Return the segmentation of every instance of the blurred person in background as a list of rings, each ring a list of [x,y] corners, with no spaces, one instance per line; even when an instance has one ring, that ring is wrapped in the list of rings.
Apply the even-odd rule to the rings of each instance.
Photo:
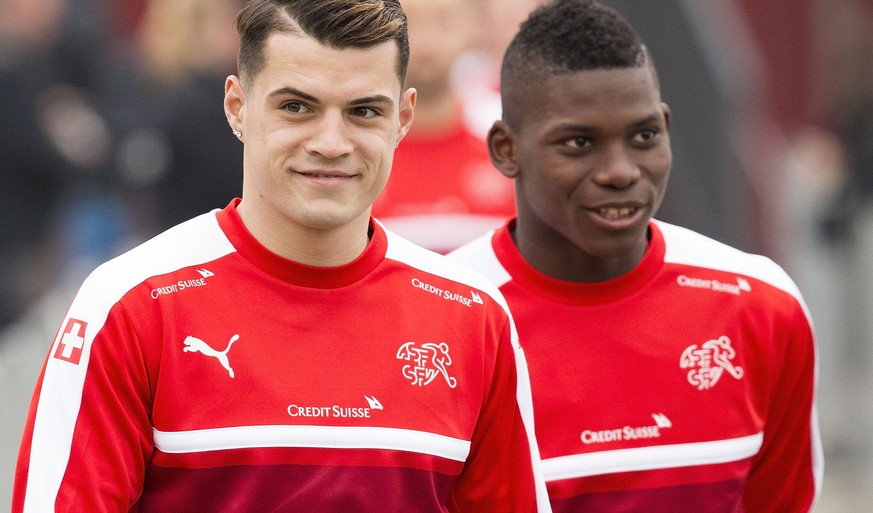
[[[4,413],[0,427],[0,495],[0,508],[10,503],[13,462],[27,412],[28,400],[45,354],[44,342],[58,329],[45,321],[62,316],[82,279],[101,262],[160,231],[181,216],[220,207],[240,191],[242,151],[239,141],[229,132],[222,108],[224,78],[234,70],[238,38],[230,27],[241,0],[138,0],[123,22],[117,22],[118,8],[128,14],[129,0],[105,3],[91,0],[0,0],[0,134],[0,194],[4,195],[0,224],[3,247],[0,251],[0,287],[3,324],[0,328],[0,387],[7,392],[0,397],[0,408]]]
[[[873,429],[873,343],[873,274],[870,267],[873,260],[873,0],[842,0],[834,2],[823,1],[810,3],[807,30],[812,35],[809,45],[815,50],[808,68],[810,86],[803,102],[783,114],[790,146],[786,150],[787,181],[785,215],[791,235],[785,239],[800,286],[816,292],[809,297],[810,308],[816,317],[821,350],[822,374],[831,377],[821,382],[822,431],[829,463],[822,504],[824,512],[844,510],[830,508],[843,505],[846,511],[866,511],[873,500],[873,439],[868,435]],[[794,85],[788,81],[783,90]]]
[[[841,153],[843,173],[836,179],[838,191],[823,213],[821,223],[822,235],[832,242],[851,244],[858,235],[858,222],[873,205],[873,2],[859,2],[853,8],[849,2],[834,11],[833,18],[838,19],[821,29],[825,34],[821,52],[827,55],[822,75],[828,76],[829,85],[826,96],[821,100],[822,118],[818,131],[810,131],[821,138],[825,144],[830,140]],[[803,136],[810,136],[809,132],[803,132]]]
[[[26,307],[56,282],[74,239],[87,244],[98,244],[104,234],[77,232],[56,227],[74,225],[76,209],[72,207],[86,191],[103,188],[111,146],[109,128],[94,98],[93,87],[100,36],[99,28],[88,24],[92,20],[79,15],[88,11],[88,5],[76,2],[77,10],[67,0],[1,0],[0,5],[0,158],[0,190],[3,206],[0,216],[0,296],[0,327],[12,322]]]
[[[223,79],[234,71],[238,42],[235,33],[227,30],[243,2],[239,0],[149,0],[142,6],[134,28],[127,38],[119,38],[103,75],[101,99],[110,114],[116,140],[114,163],[116,174],[123,183],[132,208],[136,235],[141,239],[204,211],[224,206],[226,198],[240,194],[242,149],[227,132],[223,112],[218,107],[223,96]]]
[[[501,110],[499,91],[499,70],[504,51],[517,31],[521,23],[535,7],[544,3],[544,0],[468,0],[475,11],[475,38],[471,47],[460,59],[454,74],[456,84],[463,97],[465,106],[465,118],[472,131],[484,139],[495,120],[500,118]]]
[[[207,210],[225,207],[227,197],[240,196],[242,188],[242,145],[228,132],[226,119],[221,109],[215,107],[222,102],[224,79],[235,71],[238,46],[238,36],[226,27],[233,26],[233,18],[243,5],[243,0],[186,0],[189,20],[189,80],[178,96],[178,100],[168,119],[167,132],[172,150],[172,168],[161,184],[158,204],[162,217],[162,226],[167,228]]]
[[[463,97],[452,82],[452,72],[460,56],[470,48],[480,29],[474,3],[467,0],[404,0],[403,4],[409,20],[411,52],[407,83],[418,91],[415,121],[409,133],[396,150],[391,176],[385,190],[374,206],[374,215],[390,229],[420,245],[439,252],[446,252],[501,224],[502,220],[514,212],[512,183],[493,168],[483,139],[472,131],[465,121]]]

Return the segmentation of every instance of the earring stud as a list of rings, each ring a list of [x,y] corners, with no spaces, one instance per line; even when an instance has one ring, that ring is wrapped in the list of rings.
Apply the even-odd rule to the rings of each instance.
[[[241,133],[238,129],[234,128],[232,128],[232,133],[238,138],[240,138],[242,134]]]

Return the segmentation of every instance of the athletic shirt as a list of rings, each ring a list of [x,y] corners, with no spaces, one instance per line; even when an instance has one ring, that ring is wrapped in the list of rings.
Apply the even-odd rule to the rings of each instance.
[[[242,224],[233,201],[226,209],[203,215],[174,228],[96,269],[81,287],[58,331],[37,387],[19,457],[12,511],[148,512],[311,511],[328,512],[535,511],[537,500],[548,509],[531,426],[530,392],[524,358],[502,298],[492,284],[445,258],[413,245],[371,221],[372,239],[361,256],[347,265],[331,268],[310,267],[283,259],[258,243]]]
[[[660,222],[650,222],[650,245],[640,264],[623,276],[599,283],[570,283],[542,275],[524,260],[511,239],[514,221],[456,251],[449,256],[478,270],[499,286],[509,305],[530,367],[536,432],[553,512],[726,513],[809,512],[820,489],[823,466],[815,411],[816,349],[809,314],[795,284],[780,267],[765,257],[742,252],[688,230]]]
[[[491,163],[486,142],[474,134],[464,125],[459,111],[457,121],[440,134],[427,137],[417,136],[414,130],[403,139],[395,152],[390,179],[385,189],[373,207],[373,215],[392,231],[415,243],[437,252],[445,253],[503,224],[506,218],[515,214],[513,181],[503,176]]]

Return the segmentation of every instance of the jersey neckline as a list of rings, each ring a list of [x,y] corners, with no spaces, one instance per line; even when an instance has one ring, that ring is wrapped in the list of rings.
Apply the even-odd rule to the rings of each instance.
[[[512,240],[510,232],[516,220],[512,219],[493,234],[492,245],[497,259],[516,284],[531,291],[537,295],[556,302],[568,304],[589,305],[608,303],[627,297],[646,286],[664,267],[665,245],[663,235],[655,223],[649,222],[651,238],[647,249],[641,261],[632,269],[623,275],[606,281],[590,283],[573,282],[557,279],[542,273],[529,264],[520,253]]]
[[[223,232],[239,254],[254,266],[278,279],[291,284],[309,288],[324,289],[333,289],[348,286],[359,281],[372,272],[385,258],[387,247],[387,238],[382,227],[371,218],[369,224],[372,235],[368,244],[363,253],[350,263],[333,267],[316,267],[289,260],[271,251],[259,242],[245,226],[237,210],[240,199],[235,197],[227,207],[216,213],[218,222]]]

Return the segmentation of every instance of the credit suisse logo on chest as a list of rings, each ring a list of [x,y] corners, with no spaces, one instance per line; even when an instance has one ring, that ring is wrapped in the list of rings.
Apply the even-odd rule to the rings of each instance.
[[[454,302],[469,308],[477,304],[484,304],[482,297],[475,291],[469,288],[469,298],[464,292],[460,292],[448,290],[438,287],[418,278],[413,278],[410,283],[414,288],[427,293],[432,294],[445,300]]]

